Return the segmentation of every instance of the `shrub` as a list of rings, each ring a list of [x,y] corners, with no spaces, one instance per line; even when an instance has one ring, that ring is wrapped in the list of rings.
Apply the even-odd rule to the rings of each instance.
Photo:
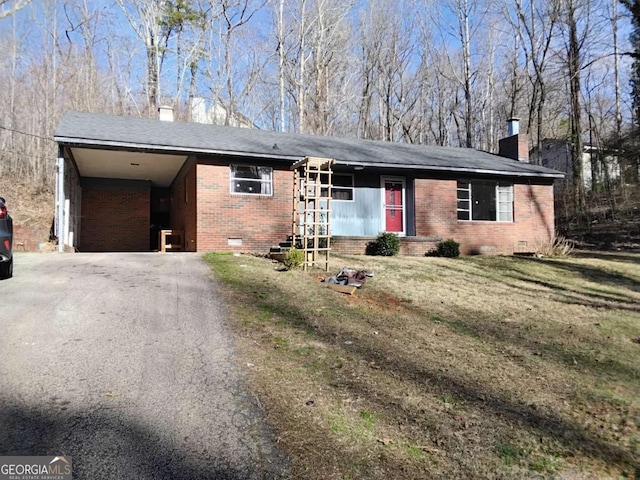
[[[572,253],[574,246],[573,242],[562,236],[557,236],[550,240],[536,245],[535,249],[535,253],[537,257],[546,256],[567,256]]]
[[[393,256],[398,254],[400,249],[400,241],[397,235],[386,231],[378,236],[375,241],[370,242],[367,246],[367,254],[379,256]]]
[[[459,243],[452,239],[448,239],[437,243],[436,252],[437,256],[450,258],[459,257],[460,254]]]
[[[292,246],[286,253],[283,260],[283,263],[286,269],[287,270],[291,270],[299,267],[303,265],[304,261],[304,251],[296,248]]]

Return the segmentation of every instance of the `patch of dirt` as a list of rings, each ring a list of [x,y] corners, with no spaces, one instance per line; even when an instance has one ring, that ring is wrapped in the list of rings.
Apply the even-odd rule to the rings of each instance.
[[[26,182],[12,175],[5,175],[0,178],[0,196],[4,197],[6,201],[7,207],[13,219],[15,225],[47,230],[51,227],[54,217],[54,209],[55,205],[54,192],[50,187],[43,185],[36,185],[32,183]],[[46,238],[41,241],[46,241]]]
[[[350,301],[355,304],[365,304],[381,311],[392,309],[396,310],[404,306],[402,300],[398,297],[392,294],[385,292],[379,292],[367,291],[367,285],[365,284],[361,289],[357,290],[355,295],[349,298]]]
[[[20,179],[12,175],[5,175],[0,178],[0,196],[5,198],[7,207],[14,223],[14,251],[40,251],[44,249],[50,237],[54,216],[54,193],[48,186],[38,186]]]

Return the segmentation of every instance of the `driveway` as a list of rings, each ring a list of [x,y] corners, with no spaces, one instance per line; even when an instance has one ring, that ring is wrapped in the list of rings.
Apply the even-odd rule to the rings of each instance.
[[[223,320],[226,312],[218,300],[218,284],[211,278],[208,267],[197,254],[24,254],[15,254],[14,278],[0,283],[0,455],[71,455],[75,479],[223,479],[280,478],[286,475],[286,458],[274,445],[274,434],[264,424],[257,401],[245,390],[233,361],[233,346]]]

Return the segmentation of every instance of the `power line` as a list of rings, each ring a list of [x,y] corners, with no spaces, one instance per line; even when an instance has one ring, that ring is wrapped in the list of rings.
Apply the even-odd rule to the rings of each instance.
[[[55,141],[51,138],[42,136],[35,134],[25,132],[0,125],[0,129],[8,131],[15,133],[17,133],[28,136],[41,139],[51,141]]]

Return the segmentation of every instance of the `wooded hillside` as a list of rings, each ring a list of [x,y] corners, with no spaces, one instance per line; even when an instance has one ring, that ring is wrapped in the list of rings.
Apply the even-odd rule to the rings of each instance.
[[[212,122],[235,125],[242,122],[263,129],[451,146],[464,146],[495,152],[498,140],[506,135],[506,119],[520,116],[522,129],[529,134],[535,163],[546,139],[565,140],[570,152],[572,174],[560,217],[584,225],[594,220],[588,210],[596,198],[613,207],[608,215],[616,215],[624,185],[638,185],[637,129],[640,7],[632,0],[293,0],[74,0],[56,1],[0,0],[0,43],[3,53],[0,74],[0,177],[18,179],[45,193],[52,191],[56,150],[51,133],[67,109],[155,117],[160,104],[172,105],[179,120],[202,120],[202,111],[215,106]],[[586,144],[600,153],[595,156],[604,168],[593,168],[593,182],[587,189],[580,164]],[[607,162],[615,162],[617,174],[607,176]]]

